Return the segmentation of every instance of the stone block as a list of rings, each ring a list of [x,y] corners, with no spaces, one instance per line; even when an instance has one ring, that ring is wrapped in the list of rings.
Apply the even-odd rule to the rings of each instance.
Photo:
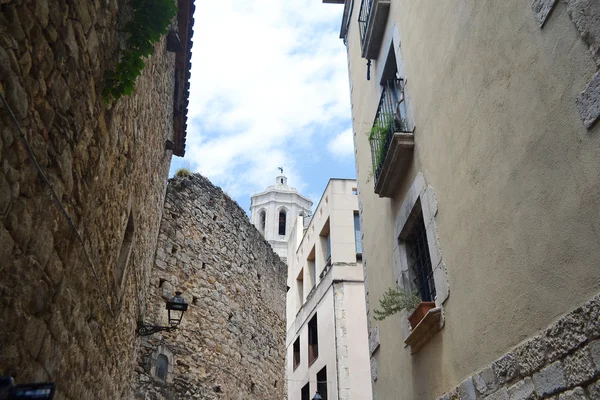
[[[589,394],[590,399],[600,399],[600,380],[598,380],[586,387]]]
[[[542,27],[556,4],[556,0],[533,0],[532,5],[532,9],[534,16],[540,27]]]
[[[470,377],[461,382],[461,383],[458,388],[459,396],[460,400],[476,400],[477,398],[473,381],[474,380]]]
[[[547,361],[552,362],[577,349],[587,340],[584,330],[585,330],[586,316],[582,309],[578,309],[573,312],[559,319],[557,323],[546,331],[545,340],[547,351]]]
[[[545,340],[545,336],[536,336],[518,347],[514,352],[517,359],[517,364],[519,371],[522,376],[528,376],[542,367],[545,363],[546,351]]]
[[[493,371],[491,367],[487,367],[481,371],[477,374],[473,376],[473,380],[475,387],[479,394],[484,395],[491,393],[497,390],[498,386],[495,380],[495,376]]]
[[[498,391],[484,398],[484,400],[509,400],[509,397],[507,388],[503,388]]]
[[[0,260],[6,260],[11,259],[11,255],[14,247],[14,242],[10,234],[4,227],[0,221]],[[5,265],[6,264],[2,264],[0,271],[2,270]]]
[[[588,129],[592,127],[600,117],[600,71],[595,73],[591,80],[577,98],[577,104],[581,118]]]
[[[562,393],[558,396],[558,400],[587,400],[587,398],[584,390],[580,387],[576,387],[575,389]]]
[[[583,309],[586,316],[586,320],[585,333],[589,339],[594,339],[600,337],[600,296],[597,296],[584,305]]]
[[[568,383],[572,386],[575,386],[583,383],[593,378],[595,374],[595,369],[591,358],[587,348],[584,348],[567,357],[563,361],[563,370]]]
[[[583,40],[588,46],[594,60],[600,67],[600,2],[588,0],[563,0],[567,7],[567,11],[578,30]]]
[[[516,359],[513,353],[509,353],[504,356],[493,363],[492,366],[497,382],[501,385],[514,379],[518,374]]]
[[[537,399],[537,395],[535,394],[535,390],[533,382],[531,378],[526,378],[518,382],[514,385],[508,388],[509,400],[533,400]]]
[[[596,373],[600,373],[600,340],[596,340],[588,344],[586,348],[589,350],[592,361],[594,363],[595,367],[595,371]]]
[[[564,374],[561,361],[557,361],[533,375],[533,381],[537,395],[544,396],[553,394],[561,390],[566,388],[567,383]]]
[[[459,398],[458,389],[456,388],[454,388],[440,397],[438,400],[460,400]]]

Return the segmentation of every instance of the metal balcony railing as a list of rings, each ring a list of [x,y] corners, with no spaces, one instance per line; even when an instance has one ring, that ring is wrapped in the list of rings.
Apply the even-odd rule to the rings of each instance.
[[[388,149],[395,132],[409,132],[406,116],[406,104],[404,98],[404,79],[389,79],[384,84],[373,126],[371,129],[369,137],[371,148],[374,178],[376,182],[381,172]]]
[[[358,20],[361,44],[364,49],[366,35],[368,24],[369,18],[373,3],[373,0],[362,0],[361,3]]]

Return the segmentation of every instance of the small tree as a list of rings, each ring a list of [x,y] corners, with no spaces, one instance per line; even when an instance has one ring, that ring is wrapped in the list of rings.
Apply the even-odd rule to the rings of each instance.
[[[374,309],[374,318],[379,321],[383,320],[389,316],[404,310],[411,312],[416,309],[422,300],[417,294],[417,293],[405,291],[400,289],[395,289],[389,288],[383,295],[379,302],[381,309]]]

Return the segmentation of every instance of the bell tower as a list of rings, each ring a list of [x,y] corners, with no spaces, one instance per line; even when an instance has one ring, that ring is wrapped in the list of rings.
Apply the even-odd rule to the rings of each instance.
[[[296,189],[288,185],[287,178],[283,173],[283,169],[279,168],[281,173],[276,177],[274,185],[269,186],[263,191],[255,194],[251,197],[250,214],[250,218],[251,222],[259,231],[270,244],[275,252],[285,261],[287,260],[287,247],[290,232],[297,217],[301,215],[307,216],[311,214],[312,201],[308,198],[298,193]]]

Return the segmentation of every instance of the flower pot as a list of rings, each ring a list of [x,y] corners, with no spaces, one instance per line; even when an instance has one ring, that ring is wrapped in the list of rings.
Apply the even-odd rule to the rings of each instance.
[[[427,314],[431,309],[435,308],[435,302],[421,302],[414,311],[408,318],[412,329],[413,329],[424,319]]]

